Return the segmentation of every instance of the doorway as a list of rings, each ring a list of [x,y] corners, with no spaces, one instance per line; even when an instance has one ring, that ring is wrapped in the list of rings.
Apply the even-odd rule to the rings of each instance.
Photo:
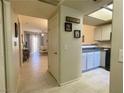
[[[101,91],[100,88],[106,93],[109,93],[110,79],[110,67],[111,67],[110,63],[111,53],[111,45],[112,25],[112,17],[113,3],[109,3],[102,6],[104,6],[94,11],[89,13],[84,16],[83,26],[82,39],[82,47],[81,45],[82,51],[82,55],[81,53],[82,59],[82,64],[81,66],[82,74],[91,85],[95,83],[97,84],[93,85],[99,87],[98,91]],[[88,77],[89,76],[91,77]]]
[[[46,89],[50,88],[54,86],[57,86],[57,83],[55,79],[49,74],[48,69],[48,23],[46,19],[38,18],[29,16],[19,15],[19,19],[21,28],[21,33],[20,31],[21,38],[20,38],[22,42],[21,43],[23,44],[19,44],[24,46],[22,46],[23,54],[23,60],[22,65],[20,69],[20,75],[19,80],[18,93],[30,93],[32,91],[41,91],[42,88],[42,91]]]

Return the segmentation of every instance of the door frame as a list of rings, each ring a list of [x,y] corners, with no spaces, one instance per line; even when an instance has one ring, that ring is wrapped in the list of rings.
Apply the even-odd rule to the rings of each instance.
[[[1,37],[3,41],[3,49],[4,63],[4,73],[5,77],[4,75],[5,79],[4,78],[5,82],[4,80],[5,84],[5,89],[4,93],[7,93],[7,76],[6,63],[6,51],[5,47],[6,47],[5,37],[5,33],[4,22],[5,24],[4,19],[5,19],[4,14],[4,1],[2,0],[0,0],[0,2],[2,6],[1,5],[1,9],[2,15],[1,13],[2,17],[2,28],[3,30],[2,31],[3,37]]]

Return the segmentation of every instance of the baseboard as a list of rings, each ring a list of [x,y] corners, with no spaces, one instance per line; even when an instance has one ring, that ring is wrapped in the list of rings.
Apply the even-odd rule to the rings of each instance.
[[[58,85],[59,87],[59,82],[53,75],[49,70],[50,69],[47,70],[50,75],[54,78]]]
[[[76,81],[80,80],[81,77],[74,79],[64,83],[61,83],[58,85],[62,86],[72,83]]]
[[[16,89],[12,89],[10,90],[9,88],[8,91],[7,89],[5,93],[17,93]]]

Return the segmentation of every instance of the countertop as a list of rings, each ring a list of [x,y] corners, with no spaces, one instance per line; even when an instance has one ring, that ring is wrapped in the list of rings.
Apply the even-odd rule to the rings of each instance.
[[[102,47],[94,45],[83,45],[82,47],[81,45],[82,51],[83,53],[90,52],[101,51],[105,51],[110,49],[110,47],[103,47],[102,45]]]
[[[81,46],[83,49],[88,48],[94,48],[107,49],[111,49],[111,46],[99,46],[94,44],[92,45],[93,44],[89,45],[91,44],[85,45],[87,44]]]
[[[97,46],[93,45],[86,45],[84,46],[85,45],[81,46],[83,49],[88,48],[97,48]]]

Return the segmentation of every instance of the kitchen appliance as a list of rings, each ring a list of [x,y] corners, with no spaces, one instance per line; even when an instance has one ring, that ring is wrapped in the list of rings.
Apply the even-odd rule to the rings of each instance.
[[[105,69],[109,71],[110,71],[110,62],[111,54],[111,50],[109,49],[106,50],[105,59]]]

